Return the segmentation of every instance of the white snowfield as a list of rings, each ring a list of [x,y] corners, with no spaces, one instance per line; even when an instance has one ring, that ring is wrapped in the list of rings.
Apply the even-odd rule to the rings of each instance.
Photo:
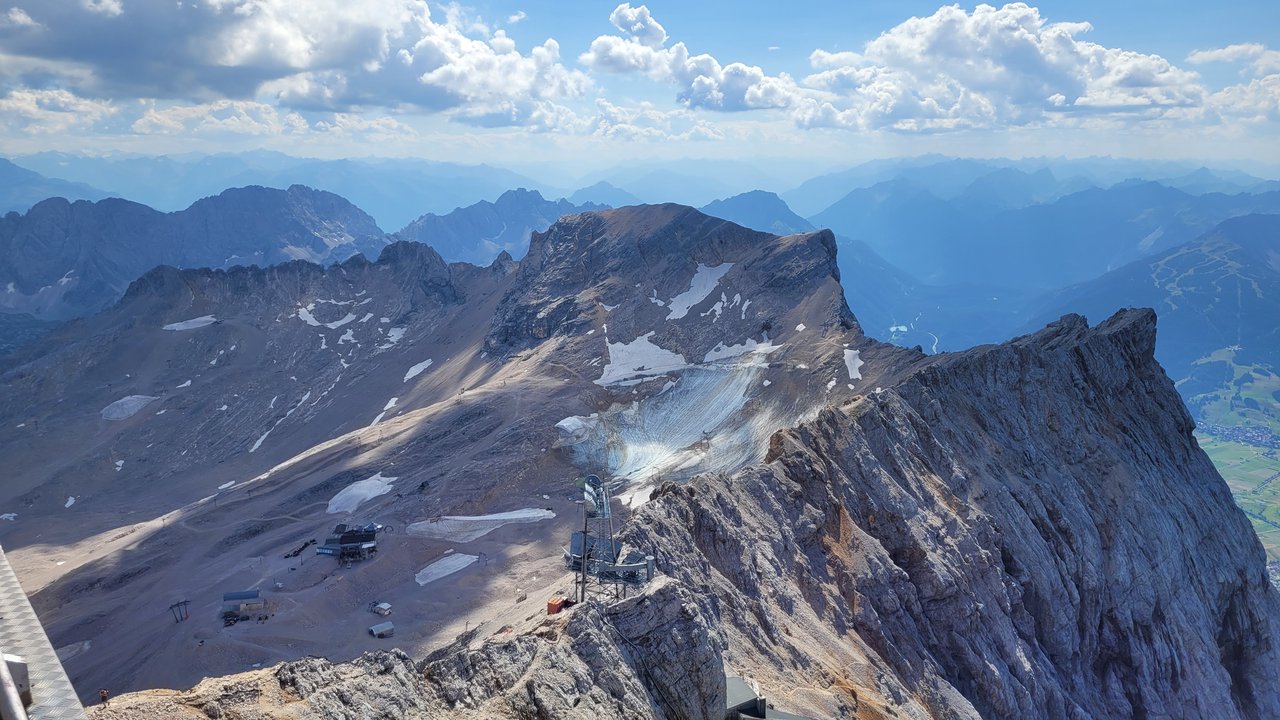
[[[505,525],[537,522],[555,518],[555,513],[549,510],[534,508],[523,509],[478,516],[443,516],[435,519],[409,524],[406,529],[408,533],[416,536],[444,540],[459,543],[471,542]]]
[[[699,263],[689,289],[673,298],[669,302],[669,309],[668,320],[678,319],[684,317],[692,307],[707,297],[715,288],[721,279],[733,267],[733,263],[725,263],[712,267]]]
[[[379,472],[369,478],[352,483],[335,495],[328,504],[327,513],[333,514],[354,512],[361,504],[376,497],[389,493],[392,489],[392,484],[398,477],[385,477]]]
[[[101,410],[101,418],[108,420],[124,420],[134,415],[148,404],[159,399],[155,396],[137,395],[129,395],[110,404]]]
[[[856,350],[845,349],[843,353],[850,380],[860,380],[862,377],[860,371],[861,366],[865,364],[860,358],[860,353]]]
[[[163,326],[163,330],[172,331],[186,331],[201,328],[217,322],[216,316],[211,315],[208,315],[173,323]]]
[[[395,407],[398,400],[398,397],[392,397],[385,405],[381,413],[378,414],[372,422],[369,427],[375,426],[384,418],[387,413]]]
[[[606,386],[663,374],[688,367],[688,363],[683,356],[660,347],[649,340],[655,333],[654,330],[627,343],[607,343],[609,361],[605,366],[601,377],[594,382],[599,385]]]
[[[432,362],[431,358],[416,364],[409,368],[404,377],[403,381],[406,382],[419,375],[431,366]]]
[[[415,580],[421,587],[431,582],[455,573],[469,566],[478,561],[478,556],[465,554],[449,554],[427,565],[415,575]]]

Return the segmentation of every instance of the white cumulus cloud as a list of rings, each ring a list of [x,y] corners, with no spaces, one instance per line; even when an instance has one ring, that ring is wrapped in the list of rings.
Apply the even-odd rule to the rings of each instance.
[[[732,111],[785,107],[792,102],[797,88],[787,75],[769,76],[759,67],[736,62],[723,65],[710,54],[691,55],[683,41],[666,47],[668,35],[664,27],[653,18],[646,5],[635,7],[623,2],[610,14],[610,22],[627,36],[603,35],[593,40],[588,50],[578,58],[581,63],[594,71],[610,73],[640,73],[658,81],[673,83],[679,88],[677,98],[688,107]]]

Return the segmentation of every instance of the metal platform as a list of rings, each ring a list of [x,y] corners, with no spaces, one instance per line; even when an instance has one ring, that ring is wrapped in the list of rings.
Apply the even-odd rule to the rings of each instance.
[[[30,720],[86,720],[85,711],[43,628],[2,549],[0,549],[0,648],[8,654],[21,656],[27,662],[33,703],[26,711]]]

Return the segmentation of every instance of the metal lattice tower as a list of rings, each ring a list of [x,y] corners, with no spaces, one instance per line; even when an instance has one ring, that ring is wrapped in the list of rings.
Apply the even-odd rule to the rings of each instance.
[[[626,586],[615,571],[621,549],[620,543],[614,539],[614,528],[608,489],[597,475],[591,474],[585,478],[583,489],[583,528],[581,532],[574,532],[571,544],[571,561],[578,559],[577,598],[580,603],[590,596],[600,596],[611,599],[619,599],[625,596]]]

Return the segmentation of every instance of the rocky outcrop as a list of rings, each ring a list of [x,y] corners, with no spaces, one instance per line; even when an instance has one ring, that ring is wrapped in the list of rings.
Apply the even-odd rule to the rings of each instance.
[[[521,633],[506,633],[477,643],[467,634],[418,663],[399,650],[371,652],[341,665],[316,657],[281,664],[273,669],[205,681],[188,692],[150,691],[115,699],[110,706],[93,708],[94,720],[176,720],[200,713],[209,718],[352,720],[397,720],[441,717],[543,719],[720,720],[726,700],[721,653],[723,642],[709,615],[689,591],[667,577],[651,584],[645,592],[609,606],[590,601],[557,618],[541,619]]]
[[[1071,316],[1030,337],[928,361],[898,384],[825,411],[815,421],[773,436],[768,464],[732,476],[706,476],[686,487],[667,486],[638,513],[628,538],[685,582],[703,582],[718,602],[734,663],[759,669],[761,684],[782,695],[798,684],[821,690],[796,696],[792,704],[825,714],[846,715],[878,707],[915,717],[1060,718],[1266,718],[1280,715],[1280,600],[1267,581],[1261,547],[1192,433],[1193,424],[1153,356],[1155,319],[1151,311],[1124,311],[1093,329]]]

